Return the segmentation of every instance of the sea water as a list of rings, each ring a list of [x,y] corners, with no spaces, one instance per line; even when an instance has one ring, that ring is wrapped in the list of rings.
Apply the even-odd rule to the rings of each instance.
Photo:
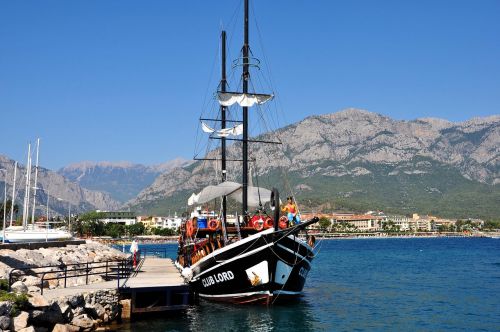
[[[167,316],[149,317],[121,326],[120,330],[131,331],[359,331],[500,331],[500,239],[476,238],[388,238],[384,239],[344,239],[319,241],[316,248],[317,254],[315,258],[304,289],[304,296],[297,304],[266,306],[247,305],[243,306],[215,303],[202,301],[199,305],[193,306],[184,313]],[[166,244],[167,252],[171,257],[175,257],[176,245]]]

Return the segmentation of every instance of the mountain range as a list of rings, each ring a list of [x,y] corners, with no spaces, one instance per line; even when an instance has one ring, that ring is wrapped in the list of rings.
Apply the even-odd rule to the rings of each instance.
[[[472,217],[497,218],[500,214],[500,116],[496,115],[483,118],[474,118],[464,122],[454,122],[433,118],[425,118],[408,121],[395,120],[379,114],[357,109],[348,109],[335,113],[308,117],[301,121],[278,130],[261,135],[258,139],[269,141],[281,140],[281,145],[252,144],[250,158],[255,160],[253,173],[260,186],[268,187],[277,186],[285,195],[293,194],[305,210],[356,210],[379,209],[391,213],[421,213],[460,218]],[[213,162],[197,162],[188,166],[174,169],[157,177],[153,184],[139,193],[137,197],[127,203],[125,207],[140,211],[163,214],[172,209],[186,209],[186,201],[190,194],[200,190],[203,186],[216,183],[215,175],[217,168]],[[228,166],[228,179],[240,182],[241,174],[240,166],[233,163]],[[228,158],[237,158],[242,146],[236,142],[228,148]],[[221,151],[215,150],[209,153],[208,157],[215,157]]]
[[[58,170],[57,173],[87,189],[104,192],[108,194],[115,200],[121,203],[124,203],[136,197],[139,192],[152,184],[156,177],[163,173],[167,173],[177,167],[181,167],[189,165],[192,162],[181,158],[178,158],[161,164],[151,166],[126,162],[94,162],[86,161],[72,164]]]
[[[301,121],[262,135],[258,139],[269,141],[282,141],[281,145],[252,144],[250,148],[251,170],[254,184],[268,188],[277,187],[284,197],[292,193],[303,210],[323,211],[340,210],[363,211],[376,209],[399,214],[419,213],[458,218],[474,217],[498,218],[500,214],[500,115],[455,122],[433,118],[425,118],[408,121],[395,120],[379,114],[357,109],[348,109],[335,113],[311,116]],[[111,210],[130,209],[139,213],[164,215],[175,211],[179,213],[191,209],[186,206],[188,196],[209,184],[217,183],[216,175],[221,166],[211,162],[192,162],[179,158],[166,163],[150,166],[125,162],[83,162],[70,165],[55,172],[40,168],[39,187],[44,188],[37,199],[40,204],[46,204],[46,191],[50,191],[50,196],[62,198],[51,209],[64,215],[70,201],[72,211],[81,212],[91,209]],[[241,183],[241,163],[228,163],[227,179]],[[0,168],[7,169],[8,189],[11,189],[13,161],[0,155]],[[18,192],[16,201],[21,203],[24,193],[23,179],[25,170],[21,167],[18,171]],[[239,159],[242,145],[238,142],[228,147],[228,159]],[[213,149],[206,157],[217,157],[221,152]],[[3,193],[3,182],[0,187]]]

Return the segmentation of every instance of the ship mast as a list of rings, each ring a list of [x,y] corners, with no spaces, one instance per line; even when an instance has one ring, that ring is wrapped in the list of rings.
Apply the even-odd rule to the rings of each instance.
[[[227,81],[226,76],[226,31],[223,30],[221,33],[221,74],[220,91],[226,92]],[[221,158],[222,178],[222,182],[226,181],[227,174],[226,165],[226,138],[221,136]],[[222,229],[224,233],[224,241],[226,241],[226,230],[227,204],[227,200],[226,196],[222,196]],[[226,128],[226,113],[227,107],[220,104],[221,118],[221,128]]]
[[[248,107],[244,106],[243,108],[243,129],[242,152],[243,165],[242,176],[242,214],[245,221],[248,213]],[[244,0],[244,34],[243,57],[243,71],[242,75],[243,83],[243,93],[248,94],[248,82],[250,78],[249,67],[249,33],[248,29],[249,15],[249,0]]]

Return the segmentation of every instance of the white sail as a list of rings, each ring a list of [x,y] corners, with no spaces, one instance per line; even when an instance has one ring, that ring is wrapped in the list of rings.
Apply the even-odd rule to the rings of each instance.
[[[207,133],[211,133],[215,132],[215,129],[213,129],[207,125],[203,122],[201,122],[202,130]]]
[[[226,137],[230,135],[235,136],[242,135],[243,131],[243,125],[241,124],[228,128],[224,128],[217,131],[209,126],[203,122],[201,122],[201,126],[203,131],[206,133],[212,133],[216,132],[218,137]]]
[[[235,182],[227,181],[214,186],[213,185],[205,187],[199,194],[192,194],[188,201],[188,205],[202,204],[223,196],[227,196],[232,198],[241,203],[242,201],[242,185]],[[258,207],[260,202],[263,204],[270,201],[271,195],[271,191],[265,188],[249,186],[248,189],[248,207]]]
[[[236,103],[243,107],[251,107],[257,104],[263,104],[269,100],[273,99],[274,95],[264,94],[239,93],[231,92],[218,92],[218,100],[221,105],[227,107],[232,105]]]

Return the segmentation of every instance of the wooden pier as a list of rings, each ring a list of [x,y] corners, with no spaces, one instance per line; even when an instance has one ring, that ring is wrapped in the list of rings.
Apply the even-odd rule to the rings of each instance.
[[[123,317],[128,318],[135,314],[151,312],[182,310],[187,308],[190,303],[190,296],[189,285],[185,283],[178,270],[171,259],[165,258],[146,257],[140,261],[139,265],[132,275],[127,278],[64,288],[60,288],[49,290],[45,290],[43,296],[48,300],[52,300],[62,296],[70,296],[98,290],[109,290],[118,288],[123,305]]]

